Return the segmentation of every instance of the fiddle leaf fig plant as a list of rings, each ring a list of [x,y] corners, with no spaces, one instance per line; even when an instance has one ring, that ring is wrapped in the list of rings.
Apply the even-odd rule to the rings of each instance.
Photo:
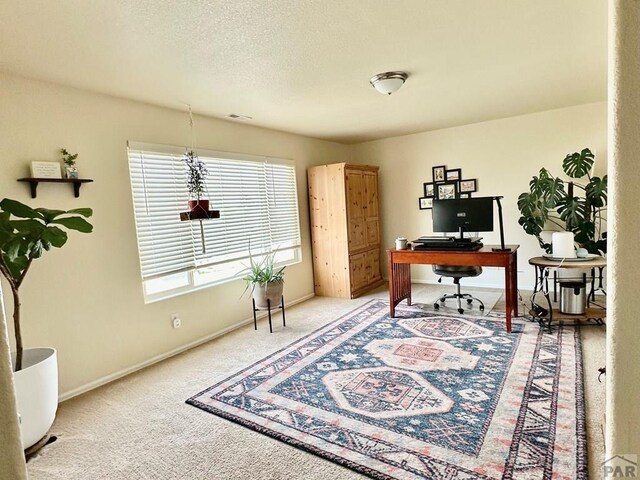
[[[92,215],[92,208],[82,208],[65,211],[40,208],[32,208],[17,201],[5,198],[0,203],[0,272],[6,279],[11,289],[13,297],[13,310],[14,330],[16,342],[16,356],[15,371],[22,370],[23,345],[20,321],[20,304],[19,290],[30,268],[33,261],[41,257],[45,251],[64,246],[68,238],[65,229],[78,231],[82,233],[90,233],[94,227],[84,219]]]
[[[604,226],[607,201],[607,175],[601,178],[590,174],[595,161],[595,155],[587,147],[581,151],[568,154],[562,162],[562,170],[569,178],[581,180],[581,182],[570,181],[565,183],[561,178],[555,177],[545,167],[540,170],[538,176],[534,176],[529,183],[529,191],[518,195],[518,208],[521,215],[518,222],[527,234],[535,236],[541,246],[547,253],[551,253],[551,244],[542,239],[541,234],[546,225],[550,224],[558,228],[574,233],[575,242],[581,247],[585,248],[591,253],[606,252],[606,233]]]

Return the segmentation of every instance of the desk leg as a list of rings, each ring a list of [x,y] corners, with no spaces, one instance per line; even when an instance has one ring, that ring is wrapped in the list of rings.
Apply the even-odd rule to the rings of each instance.
[[[513,306],[512,304],[513,300],[512,295],[513,283],[511,270],[512,270],[510,261],[509,264],[505,266],[505,280],[506,320],[506,330],[509,334],[511,331],[511,326]]]
[[[515,251],[511,257],[512,265],[511,269],[512,279],[512,300],[514,316],[517,317],[519,316],[519,307],[518,288],[517,251]]]
[[[394,263],[391,254],[389,257],[389,290],[390,316],[395,319],[395,308],[403,299],[407,298],[407,304],[411,306],[411,289],[410,266],[409,264]]]

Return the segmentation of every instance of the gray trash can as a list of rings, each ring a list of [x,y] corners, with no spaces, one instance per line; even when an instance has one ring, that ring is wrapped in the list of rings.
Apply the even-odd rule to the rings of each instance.
[[[580,315],[586,313],[586,285],[582,282],[564,282],[560,284],[560,309],[559,307],[560,313]]]

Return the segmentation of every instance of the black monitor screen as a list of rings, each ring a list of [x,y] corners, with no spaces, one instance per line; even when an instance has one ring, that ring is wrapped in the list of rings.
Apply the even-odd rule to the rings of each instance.
[[[434,200],[432,212],[433,216],[433,232],[458,232],[462,235],[463,232],[486,232],[493,231],[494,218],[493,217],[493,197],[481,197],[477,198],[440,200]]]

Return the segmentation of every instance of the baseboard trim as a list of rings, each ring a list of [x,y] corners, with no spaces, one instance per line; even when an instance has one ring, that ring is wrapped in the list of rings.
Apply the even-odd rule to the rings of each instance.
[[[58,397],[59,402],[65,401],[128,375],[196,347],[244,326],[253,322],[253,317],[249,317],[222,330],[213,333],[182,346],[176,348],[167,352],[157,355],[137,364],[118,371],[61,394]],[[286,303],[288,307],[304,302],[314,297],[316,293],[312,293]],[[267,318],[267,312],[265,311],[257,315],[258,319]]]

